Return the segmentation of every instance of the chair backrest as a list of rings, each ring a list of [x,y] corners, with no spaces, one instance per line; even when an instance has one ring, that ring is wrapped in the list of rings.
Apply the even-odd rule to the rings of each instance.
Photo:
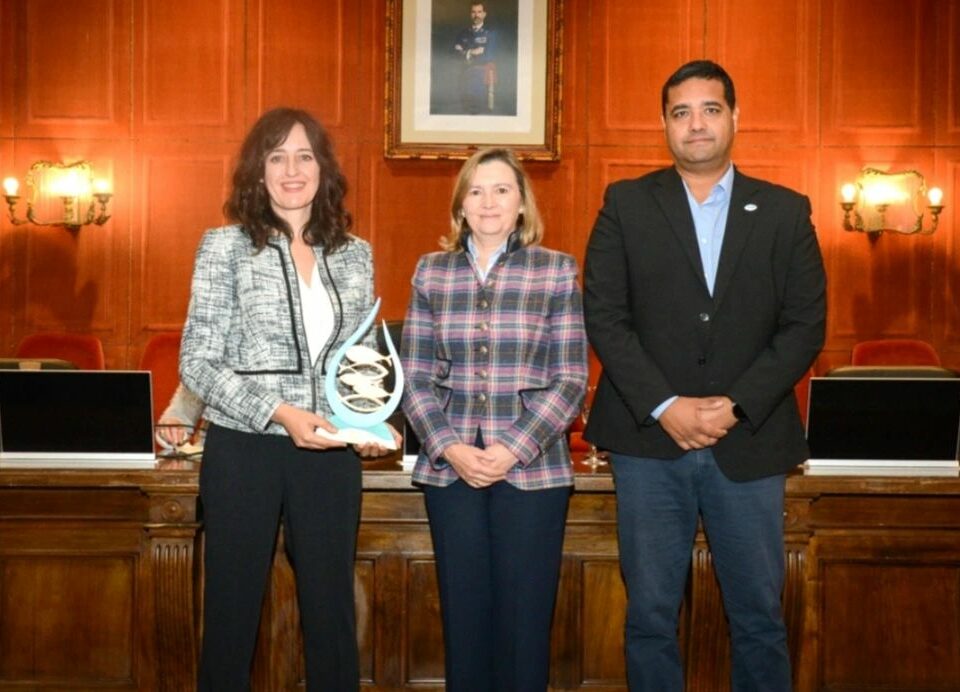
[[[181,331],[158,332],[148,340],[139,364],[139,370],[149,370],[152,374],[154,419],[158,420],[170,401],[179,383],[179,353],[181,338]]]
[[[44,332],[25,336],[16,349],[15,358],[53,358],[65,360],[74,364],[78,369],[89,370],[105,370],[105,360],[102,344],[98,337],[85,334],[50,332]]]
[[[913,339],[881,339],[860,342],[854,345],[851,355],[851,365],[910,365],[941,366],[941,361],[934,347],[925,341]]]

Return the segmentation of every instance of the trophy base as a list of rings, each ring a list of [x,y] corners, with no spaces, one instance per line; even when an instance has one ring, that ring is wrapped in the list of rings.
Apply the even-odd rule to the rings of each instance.
[[[363,444],[374,443],[392,451],[398,448],[393,436],[385,423],[380,423],[367,428],[347,427],[349,424],[342,420],[338,416],[334,416],[329,419],[331,424],[338,428],[337,433],[331,433],[321,428],[316,428],[316,433],[326,438],[352,444]]]

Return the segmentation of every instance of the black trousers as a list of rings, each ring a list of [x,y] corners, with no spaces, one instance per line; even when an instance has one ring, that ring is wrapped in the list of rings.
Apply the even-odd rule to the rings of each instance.
[[[284,521],[286,545],[295,571],[306,662],[307,689],[311,692],[357,691],[359,683],[354,597],[354,563],[361,494],[361,462],[352,450],[317,452],[297,448],[287,436],[246,433],[211,425],[206,440],[199,481],[205,532],[204,626],[198,684],[200,692],[243,692],[250,689],[250,673],[263,597],[269,576],[280,518]]]
[[[447,487],[423,487],[436,559],[444,635],[446,688],[448,692],[544,692],[548,683],[551,624],[560,571],[565,520],[571,489],[567,487],[525,491],[501,481],[485,489],[474,489],[459,480]]]

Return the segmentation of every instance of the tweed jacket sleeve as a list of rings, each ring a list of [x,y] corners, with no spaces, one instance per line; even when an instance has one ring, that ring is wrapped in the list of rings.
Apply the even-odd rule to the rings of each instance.
[[[234,237],[240,230],[212,229],[203,236],[196,256],[189,309],[181,347],[181,380],[205,402],[255,430],[265,431],[274,412],[282,402],[278,393],[267,390],[257,379],[240,377],[223,362],[227,347],[227,336],[233,332],[233,324],[240,319],[234,279],[237,243]]]
[[[286,435],[286,429],[269,419],[281,402],[328,417],[332,414],[323,392],[323,384],[334,353],[358,327],[371,308],[373,284],[370,246],[356,237],[327,255],[319,247],[314,248],[320,277],[330,296],[334,314],[334,328],[319,359],[312,364],[307,342],[297,275],[288,240],[284,237],[271,238],[260,252],[255,252],[248,237],[238,225],[208,231],[202,239],[196,258],[190,304],[181,344],[180,371],[182,381],[208,404],[207,415],[212,423],[244,431]],[[366,333],[366,343],[374,344],[373,333]]]

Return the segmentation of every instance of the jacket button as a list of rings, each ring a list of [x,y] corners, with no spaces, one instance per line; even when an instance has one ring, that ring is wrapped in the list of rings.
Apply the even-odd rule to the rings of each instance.
[[[478,324],[478,329],[481,331],[487,331],[488,329],[488,323],[486,322],[482,322]]]
[[[482,379],[486,379],[488,377],[488,373],[486,369],[482,369],[478,371],[477,372],[477,376]]]
[[[479,403],[485,403],[487,398],[485,394],[481,393],[476,396],[476,401]]]
[[[705,312],[701,312],[698,316],[699,320],[702,322],[707,322],[711,319],[709,314]]]
[[[477,350],[480,355],[487,355],[489,351],[488,347],[485,345],[480,345]]]
[[[706,358],[704,357],[699,357],[697,361],[698,365],[702,366],[706,364]]]
[[[483,309],[487,309],[489,307],[489,303],[486,299],[482,299],[479,303],[479,308]]]

